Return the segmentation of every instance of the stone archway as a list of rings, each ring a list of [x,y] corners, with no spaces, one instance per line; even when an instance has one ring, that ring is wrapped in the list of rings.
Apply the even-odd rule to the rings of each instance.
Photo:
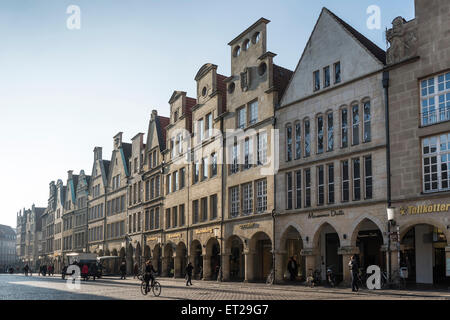
[[[323,280],[326,280],[326,271],[329,267],[333,271],[336,276],[336,279],[338,283],[343,280],[346,275],[344,275],[343,258],[341,254],[340,255],[341,240],[336,228],[328,222],[324,222],[316,228],[314,235],[313,242],[314,247],[317,248],[317,254],[315,257],[314,265],[315,269],[320,271]],[[315,270],[305,270],[308,274]],[[344,270],[347,271],[348,268]]]
[[[139,270],[143,264],[143,262],[141,256],[142,255],[141,246],[139,242],[137,242],[135,251],[134,264],[137,264]]]
[[[152,264],[156,271],[160,274],[162,273],[162,251],[161,246],[160,244],[156,244],[154,247],[152,257]]]
[[[175,275],[173,275],[177,278],[182,278],[184,277],[185,269],[187,265],[187,249],[185,243],[181,241],[176,247],[175,253],[174,269]]]
[[[162,267],[162,271],[161,275],[164,276],[173,277],[174,275],[174,255],[176,248],[175,246],[171,241],[164,246],[163,258]]]
[[[249,245],[249,250],[248,257],[246,261],[246,281],[265,281],[273,267],[272,242],[271,238],[264,232],[261,231],[256,233],[251,237]]]
[[[209,239],[206,245],[206,255],[204,258],[204,280],[217,280],[219,270],[221,261],[220,260],[220,254],[221,252],[219,243],[217,239],[214,237]]]
[[[130,243],[126,251],[126,264],[127,274],[132,274],[133,270],[134,263],[133,259],[134,249],[131,243]]]
[[[245,276],[245,266],[244,247],[244,243],[240,237],[236,235],[231,235],[225,243],[227,251],[229,255],[224,258],[224,279],[234,281],[240,281],[244,280]]]
[[[291,225],[289,225],[283,232],[280,240],[279,253],[276,260],[277,264],[277,279],[281,279],[294,281],[298,280],[303,282],[306,278],[305,257],[300,254],[304,246],[302,237],[299,229]],[[297,266],[297,269],[293,268],[293,264]],[[293,270],[292,274],[288,271]],[[291,262],[291,267],[288,266]],[[293,259],[295,263],[292,263]]]
[[[144,259],[145,261],[143,262],[146,262],[151,259],[151,250],[149,246],[147,245],[145,245],[144,250]],[[153,262],[152,263],[153,265]]]
[[[430,223],[423,223],[413,224],[411,223],[404,227],[401,233],[401,251],[397,253],[397,262],[394,256],[392,262],[392,267],[393,273],[398,267],[398,260],[400,260],[400,267],[405,267],[408,271],[408,276],[407,281],[410,282],[424,284],[444,285],[448,287],[450,280],[446,275],[446,259],[450,258],[446,250],[449,246],[449,239],[446,234],[447,230],[443,229],[437,225]]]
[[[351,242],[351,246],[359,249],[359,254],[355,256],[358,258],[358,265],[365,270],[372,265],[376,265],[383,269],[386,265],[386,258],[385,253],[382,249],[385,241],[382,231],[377,223],[367,217],[358,220],[357,223],[352,231]]]
[[[197,279],[201,279],[203,276],[203,257],[202,246],[199,240],[194,240],[191,242],[190,249],[190,260],[192,263],[194,268],[193,273],[193,277]]]

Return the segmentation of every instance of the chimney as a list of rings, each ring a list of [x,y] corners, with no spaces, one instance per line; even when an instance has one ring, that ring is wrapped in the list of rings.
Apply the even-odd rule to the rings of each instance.
[[[94,156],[95,160],[101,160],[102,158],[102,147],[95,147],[94,150]]]
[[[151,121],[154,121],[157,116],[158,115],[157,110],[152,110],[151,117]]]
[[[68,173],[68,180],[72,180],[73,178],[73,170],[69,170]]]
[[[114,149],[117,149],[121,147],[122,143],[122,137],[123,133],[121,132],[119,132],[119,133],[115,135],[113,139],[114,139]]]

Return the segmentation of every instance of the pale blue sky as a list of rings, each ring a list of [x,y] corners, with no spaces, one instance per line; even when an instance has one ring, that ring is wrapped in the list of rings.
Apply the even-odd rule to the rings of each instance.
[[[128,142],[138,132],[146,133],[151,109],[157,109],[159,114],[168,116],[169,109],[168,101],[174,89],[187,91],[189,96],[196,97],[194,75],[204,63],[210,62],[219,65],[219,74],[230,75],[230,50],[227,43],[262,16],[272,21],[268,26],[268,50],[278,54],[274,62],[293,71],[321,10],[325,6],[385,50],[384,30],[396,16],[402,16],[408,20],[414,17],[414,0],[344,0],[312,1],[301,0],[259,1],[247,0],[207,1],[181,0],[177,1],[161,0],[0,0],[0,145],[2,150],[0,160],[0,194],[1,200],[0,223],[16,227],[16,212],[33,204],[43,207],[47,205],[48,185],[51,180],[61,179],[66,183],[68,169],[78,174],[82,168],[91,175],[94,146],[102,146],[104,159],[110,159],[114,135],[120,131],[124,132],[124,141]],[[366,8],[374,3],[381,8],[381,30],[368,30]],[[67,7],[71,4],[81,7],[81,30],[67,30]]]

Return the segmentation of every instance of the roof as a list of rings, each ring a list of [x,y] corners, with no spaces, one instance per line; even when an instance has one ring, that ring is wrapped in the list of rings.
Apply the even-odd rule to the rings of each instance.
[[[170,118],[161,116],[156,116],[155,121],[158,136],[159,146],[161,151],[165,150],[166,146],[166,129],[170,122]]]
[[[188,119],[188,128],[185,128],[190,132],[192,132],[192,108],[197,104],[197,100],[193,98],[189,97],[186,96],[186,104],[184,110],[184,114]]]
[[[349,32],[375,57],[381,62],[386,65],[386,52],[351,26],[333,13],[328,9],[324,7],[323,10],[327,11],[331,16],[335,19]]]
[[[232,46],[233,45],[237,42],[246,34],[251,30],[261,23],[265,23],[266,24],[270,23],[270,20],[263,18],[261,18],[245,30],[238,35],[238,36],[228,43],[228,45]]]
[[[129,160],[132,156],[132,144],[128,143],[122,143],[123,155],[124,153],[125,161],[124,165],[125,167],[125,171],[129,173],[131,170],[131,168],[129,168]]]
[[[282,67],[274,64],[273,67],[273,84],[276,89],[278,93],[278,102],[281,102],[281,99],[285,91],[294,72],[285,68]]]
[[[217,90],[221,93],[222,97],[222,101],[221,110],[219,110],[219,114],[226,112],[226,108],[227,104],[226,105],[227,92],[226,79],[229,78],[225,76],[220,74],[217,74]]]
[[[15,236],[16,234],[16,233],[12,227],[4,225],[0,225],[0,238],[7,235],[11,236]]]

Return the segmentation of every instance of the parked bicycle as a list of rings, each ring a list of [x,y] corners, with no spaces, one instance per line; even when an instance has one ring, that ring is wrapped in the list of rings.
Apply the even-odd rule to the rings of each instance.
[[[271,270],[266,280],[266,284],[268,284],[269,285],[274,283],[274,269],[271,269]]]
[[[309,274],[306,279],[305,285],[311,287],[313,287],[321,284],[321,274],[320,270],[316,270],[314,271],[311,269],[309,269]]]
[[[405,289],[406,287],[406,277],[402,276],[400,270],[395,270],[392,274],[390,283],[386,271],[382,271],[381,274],[381,288],[385,289],[389,287],[392,287],[398,289]]]

